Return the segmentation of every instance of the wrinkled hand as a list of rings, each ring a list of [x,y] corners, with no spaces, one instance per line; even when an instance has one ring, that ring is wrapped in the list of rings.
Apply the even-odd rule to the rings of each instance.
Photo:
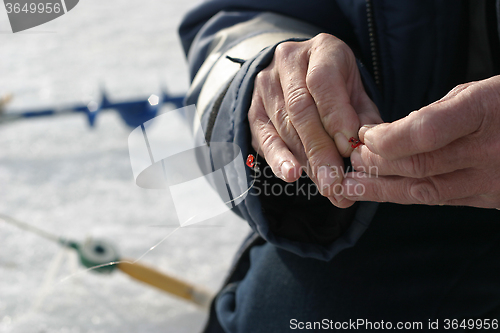
[[[251,105],[248,116],[252,137],[252,146],[259,154],[264,156],[276,176],[288,182],[292,182],[298,179],[304,169],[319,188],[321,194],[328,196],[332,203],[340,207],[348,207],[354,203],[339,195],[335,196],[334,186],[342,184],[343,157],[348,157],[352,151],[351,144],[347,141],[351,137],[356,137],[360,125],[382,122],[377,109],[364,90],[354,55],[348,46],[336,37],[326,34],[320,34],[310,40],[302,42],[284,42],[277,47],[272,63],[257,75]]]
[[[351,160],[356,170],[368,172],[371,166],[371,175],[361,172],[349,174],[343,182],[346,197],[351,200],[364,200],[407,204],[450,205],[463,205],[487,208],[500,208],[500,75],[484,80],[460,85],[447,94],[444,98],[409,115],[395,122],[382,124],[369,128],[364,126],[358,133],[365,146],[358,147],[351,156]],[[376,168],[380,177],[376,177]],[[357,184],[357,193],[353,190]]]

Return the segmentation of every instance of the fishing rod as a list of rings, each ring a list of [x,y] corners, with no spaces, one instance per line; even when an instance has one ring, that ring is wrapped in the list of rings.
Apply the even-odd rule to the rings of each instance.
[[[110,273],[118,269],[135,279],[150,285],[168,293],[184,299],[203,308],[207,309],[214,295],[202,287],[197,286],[138,262],[138,260],[133,260],[121,258],[115,246],[109,241],[102,239],[88,239],[83,242],[78,242],[61,237],[18,220],[12,217],[0,213],[0,219],[9,224],[34,234],[65,247],[73,249],[77,252],[80,262],[85,267],[99,273]]]
[[[127,125],[134,128],[155,117],[162,106],[166,104],[171,104],[177,108],[182,108],[185,95],[172,95],[164,90],[159,96],[152,94],[148,99],[144,99],[116,102],[111,102],[107,96],[105,91],[101,91],[101,97],[99,101],[92,101],[86,104],[74,105],[64,107],[60,107],[22,111],[5,112],[6,105],[13,99],[12,95],[6,95],[0,99],[0,124],[7,123],[23,119],[30,118],[60,115],[76,113],[81,113],[86,115],[88,122],[91,127],[95,126],[96,117],[103,111],[116,110]]]

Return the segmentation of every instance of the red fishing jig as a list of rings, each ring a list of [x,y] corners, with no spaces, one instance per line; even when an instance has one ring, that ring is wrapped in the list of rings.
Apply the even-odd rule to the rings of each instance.
[[[251,168],[253,168],[255,165],[255,159],[253,155],[251,154],[249,154],[246,160],[246,165]]]
[[[360,140],[353,137],[352,136],[349,140],[350,144],[351,142],[351,147],[355,149],[356,148],[362,144],[362,142]]]

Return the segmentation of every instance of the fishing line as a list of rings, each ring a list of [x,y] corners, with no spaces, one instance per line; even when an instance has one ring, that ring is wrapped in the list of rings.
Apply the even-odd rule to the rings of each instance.
[[[134,263],[138,262],[139,261],[145,256],[152,251],[178,230],[182,227],[181,226],[177,226],[173,231],[168,234],[161,240],[153,246],[149,248],[146,252],[133,262]]]
[[[181,228],[181,226],[177,227],[158,242],[146,251],[137,259],[133,261],[123,260],[113,261],[106,263],[94,266],[81,270],[63,278],[57,283],[59,283],[63,282],[73,277],[81,274],[87,272],[101,268],[108,267],[120,264],[121,263],[125,263],[134,264],[138,262],[145,256],[152,251],[163,242]]]
[[[9,224],[17,226],[19,228],[34,234],[63,246],[68,247],[70,242],[66,239],[33,226],[16,219],[10,216],[0,213],[0,219]],[[116,265],[120,263],[129,263],[134,264],[138,262],[145,256],[152,251],[182,227],[179,226],[169,233],[158,242],[146,251],[137,259],[133,261],[124,260],[114,261],[94,266],[81,270],[63,278],[55,284],[65,281],[70,278],[85,272],[94,270],[105,267]]]
[[[252,189],[254,187],[257,180],[257,171],[259,171],[260,170],[258,166],[259,164],[258,160],[260,155],[259,155],[261,148],[259,144],[258,150],[257,148],[256,154],[252,162],[255,166],[251,167],[248,165],[254,172],[253,180],[248,188],[242,193],[238,196],[226,202],[223,203],[225,204],[230,204],[235,201],[241,198],[244,198]],[[271,124],[272,118],[276,116],[280,110],[277,110],[269,119],[266,123],[266,126],[268,126],[270,122]],[[249,157],[251,156],[250,154]]]
[[[86,272],[100,269],[124,263],[133,265],[137,263],[148,254],[154,250],[175,233],[183,227],[178,226],[166,235],[159,241],[142,254],[138,259],[132,261],[128,260],[117,260],[93,266],[80,270],[61,279],[52,285],[57,270],[60,264],[62,257],[58,255],[54,262],[50,266],[46,274],[46,278],[40,291],[39,296],[33,304],[32,308],[39,308],[51,287],[55,286],[72,278]],[[20,221],[10,216],[0,213],[0,219],[9,224],[14,225],[21,229],[29,232],[68,248],[73,248],[79,251],[77,243],[70,241],[63,237],[51,233]],[[251,168],[254,172],[254,177],[248,188],[240,195],[224,203],[229,204],[245,196],[249,193],[254,186],[257,180],[258,162],[261,147],[259,146],[256,153],[254,164]],[[267,126],[271,122],[273,117],[280,111],[278,109],[271,117],[266,124]],[[188,222],[197,216],[196,214],[185,222]]]

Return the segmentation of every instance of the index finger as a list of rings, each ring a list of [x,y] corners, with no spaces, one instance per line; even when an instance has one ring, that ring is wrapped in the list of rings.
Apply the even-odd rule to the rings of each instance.
[[[276,50],[277,65],[280,69],[279,74],[286,109],[291,123],[295,129],[303,145],[305,154],[312,170],[307,171],[318,187],[321,193],[326,196],[333,196],[332,184],[340,183],[342,179],[343,160],[337,150],[335,143],[323,127],[316,104],[307,87],[306,80],[309,58],[309,53],[298,50],[290,43],[282,43]],[[301,57],[298,61],[288,62],[289,57]],[[273,118],[274,111],[270,110]]]
[[[392,123],[385,123],[371,127],[365,126],[360,129],[359,137],[372,152],[390,160],[398,159],[422,153],[430,152],[441,148],[459,138],[475,132],[481,125],[483,117],[479,108],[472,106],[468,94],[462,93],[472,86],[457,87],[458,92],[453,91],[441,100],[412,113],[405,117]]]

